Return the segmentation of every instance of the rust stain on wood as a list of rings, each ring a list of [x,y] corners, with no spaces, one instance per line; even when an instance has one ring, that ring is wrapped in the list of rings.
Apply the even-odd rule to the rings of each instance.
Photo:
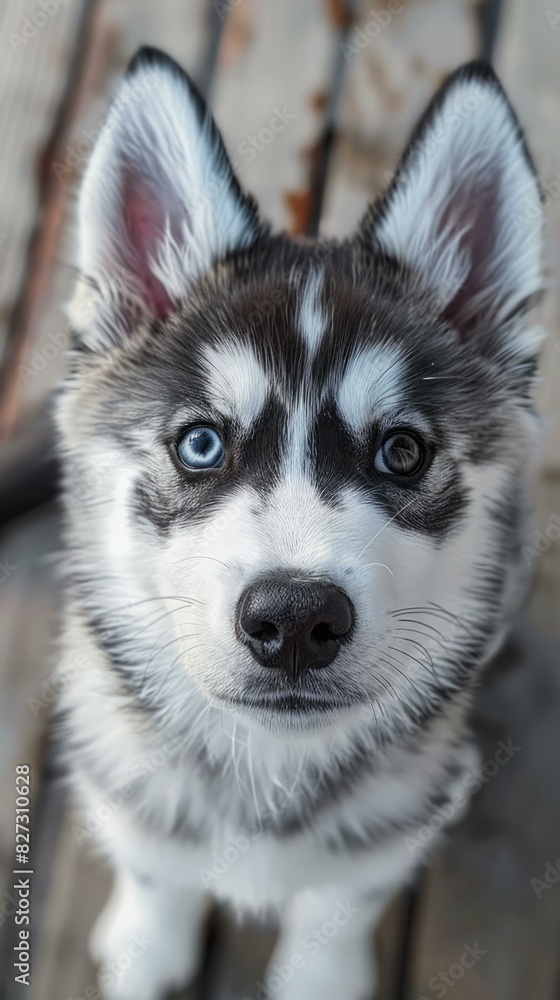
[[[351,6],[348,0],[325,0],[327,12],[330,19],[335,28],[339,30],[344,30],[350,24],[351,18]]]
[[[309,188],[289,191],[284,194],[284,200],[289,212],[291,220],[287,227],[292,236],[303,236],[308,234],[313,220],[314,202],[314,179],[317,175],[317,171],[325,152],[325,145],[323,135],[318,140],[301,151],[301,155],[306,164],[306,175],[309,179]]]
[[[288,226],[288,230],[291,235],[298,236],[305,235],[308,231],[311,220],[312,208],[312,194],[310,190],[301,190],[297,191],[289,191],[284,194],[284,199],[289,212],[291,220]]]
[[[219,69],[224,71],[231,70],[236,63],[241,59],[251,44],[253,39],[256,14],[254,0],[245,0],[238,6],[232,7],[228,14],[218,53],[218,63]]]
[[[318,113],[323,113],[327,108],[329,97],[328,93],[324,91],[319,91],[312,94],[309,101],[311,109]]]
[[[488,13],[489,4],[489,0],[473,0],[473,12],[474,16],[479,22],[480,26],[482,26]]]

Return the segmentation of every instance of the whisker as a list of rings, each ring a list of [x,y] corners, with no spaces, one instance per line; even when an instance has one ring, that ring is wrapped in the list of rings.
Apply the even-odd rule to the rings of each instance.
[[[434,604],[433,606],[439,610],[435,611],[427,607],[414,607],[399,609],[391,612],[391,616],[398,617],[403,613],[419,613],[425,615],[429,615],[436,618],[455,621],[462,627],[467,629],[467,623],[463,620],[453,613],[442,607]]]
[[[402,700],[390,682],[382,675],[376,672],[376,679],[380,681],[384,686],[386,691],[388,690],[398,702],[402,704]],[[388,666],[391,670],[391,665],[387,661],[383,661]]]
[[[223,566],[227,569],[232,569],[229,565],[218,558],[200,554],[192,556],[181,556],[181,562],[186,561],[197,559],[204,559],[216,562]]]
[[[405,650],[401,650],[396,647],[390,647],[393,651],[400,654],[405,655],[410,658],[420,666],[424,668],[428,667],[428,663],[420,660]],[[433,662],[430,658],[429,666],[432,672],[435,679],[437,679]],[[402,641],[412,642],[414,641],[404,637]],[[417,642],[416,645],[420,645]]]
[[[411,678],[402,670],[395,664],[393,664],[393,668],[411,685],[416,692],[420,699],[423,699],[423,695],[419,688],[415,685]],[[389,667],[392,665],[382,658],[381,658]],[[394,657],[391,657],[391,660],[394,660]],[[391,656],[387,653],[386,655]]]
[[[399,632],[407,631],[413,634],[419,635],[428,640],[435,643],[446,653],[448,652],[448,648],[443,644],[441,640],[419,629],[395,629],[393,634],[398,636]],[[420,624],[424,623],[417,623]]]
[[[437,629],[433,626],[429,624],[415,619],[403,618],[399,618],[399,620],[405,623],[409,624],[413,624],[420,625],[424,628],[428,629],[433,632],[437,635],[444,639],[445,637],[441,631]]]
[[[252,745],[251,734],[249,731],[248,736],[247,758],[249,767],[249,775],[251,784],[251,788],[254,802],[257,820],[262,830],[262,821],[258,801],[254,776],[252,753]]]
[[[243,789],[247,790],[245,783],[241,781],[236,753],[237,738],[236,734],[237,730],[237,713],[234,713],[233,729],[232,734],[232,759],[234,772],[239,790],[242,791]]]
[[[408,503],[404,504],[402,508],[393,515],[376,533],[368,542],[360,552],[352,565],[353,567],[372,542],[376,540],[385,528],[410,506],[412,503],[417,502],[417,498],[413,497]]]
[[[162,646],[155,643],[152,653],[145,669],[144,676],[151,666],[155,656],[159,655],[168,647],[175,644],[181,640],[190,637],[196,637],[202,633],[189,633],[173,638]]]
[[[428,661],[433,669],[433,661],[431,656],[426,647],[417,641],[401,635],[402,641],[406,641],[414,645],[420,649],[425,655]],[[418,630],[410,629],[395,629],[395,634],[404,632],[408,632],[418,634]]]
[[[373,567],[378,566],[383,568],[387,570],[394,579],[394,574],[392,570],[385,564],[380,562],[373,562],[364,565],[356,567],[359,571]]]
[[[154,626],[167,617],[180,611],[186,611],[187,609],[181,607],[169,609],[161,615],[155,619],[150,621],[145,625],[141,629],[134,633],[135,637],[142,634],[147,628]],[[201,620],[199,618],[199,623]]]
[[[204,606],[205,602],[196,599],[172,595],[163,595],[144,599],[114,608],[110,608],[112,613],[117,613],[121,611],[129,610],[131,608],[155,601],[172,600],[188,604],[196,604]]]
[[[410,607],[396,610],[389,612],[394,617],[398,617],[403,614],[410,613],[418,613],[430,615],[449,622],[450,618],[444,615],[423,607]]]
[[[474,621],[469,621],[463,617],[463,619],[451,612],[437,604],[433,602],[429,602],[432,606],[438,609],[439,611],[448,615],[458,623],[460,627],[468,628],[468,626],[477,623]]]
[[[160,683],[153,697],[157,699],[157,698],[162,688],[177,662],[182,658],[182,656],[204,646],[204,644],[196,644],[195,646],[191,647],[180,654],[176,657],[174,659],[167,670],[164,674]]]
[[[377,707],[374,701],[368,698],[368,702],[370,706],[375,724],[378,730],[380,729],[379,719],[377,713]]]

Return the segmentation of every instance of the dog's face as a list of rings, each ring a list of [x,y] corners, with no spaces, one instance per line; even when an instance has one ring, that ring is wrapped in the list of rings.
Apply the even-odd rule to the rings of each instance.
[[[66,446],[73,557],[79,586],[96,630],[126,682],[169,714],[187,715],[189,701],[211,701],[262,727],[311,731],[372,712],[380,727],[418,724],[469,678],[500,624],[519,547],[520,471],[526,459],[533,421],[529,394],[536,353],[535,338],[522,322],[527,304],[540,287],[540,207],[537,182],[508,102],[494,77],[476,68],[457,74],[423,121],[383,202],[368,213],[356,238],[343,244],[303,243],[270,235],[238,188],[217,132],[187,78],[167,58],[145,51],[134,62],[89,167],[80,202],[82,288],[73,307],[78,343],[60,414]],[[524,209],[529,197],[536,205],[530,222]]]

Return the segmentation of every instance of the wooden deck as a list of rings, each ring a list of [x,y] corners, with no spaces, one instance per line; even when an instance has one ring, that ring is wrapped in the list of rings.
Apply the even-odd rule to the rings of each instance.
[[[400,5],[381,0],[180,0],[77,0],[57,5],[33,34],[37,0],[5,0],[0,17],[0,150],[0,346],[3,369],[0,434],[6,449],[16,449],[23,435],[36,436],[36,459],[41,464],[45,406],[64,370],[63,341],[67,323],[60,306],[69,298],[75,249],[72,209],[74,194],[108,98],[130,56],[142,42],[165,48],[188,69],[210,101],[240,176],[274,224],[297,233],[347,234],[361,215],[368,199],[382,191],[412,125],[440,81],[462,61],[490,54],[518,110],[543,179],[560,184],[560,4],[550,0],[403,0]],[[488,673],[475,718],[488,774],[467,818],[458,826],[414,893],[395,901],[379,933],[382,968],[381,1000],[425,1000],[451,993],[454,1000],[560,1000],[560,884],[537,884],[560,858],[560,541],[551,540],[535,560],[535,578],[530,603],[507,649]],[[12,522],[0,537],[0,979],[7,1000],[25,995],[12,981],[13,920],[10,916],[15,764],[26,760],[32,767],[34,894],[32,1000],[96,1000],[95,975],[86,955],[87,932],[108,891],[109,873],[72,835],[72,816],[51,770],[48,729],[58,609],[59,515],[53,504]],[[550,333],[544,352],[539,400],[547,433],[536,482],[537,526],[544,534],[560,513],[560,294],[560,200],[554,185],[547,189],[550,291],[541,316]],[[181,1000],[235,1000],[254,995],[275,935],[272,929],[235,926],[225,913],[216,913],[210,921],[207,956],[199,981]],[[295,116],[251,160],[243,153],[245,140],[266,128],[277,107]],[[500,741],[513,748],[506,764],[493,766]],[[480,956],[469,969],[460,961],[468,946]]]

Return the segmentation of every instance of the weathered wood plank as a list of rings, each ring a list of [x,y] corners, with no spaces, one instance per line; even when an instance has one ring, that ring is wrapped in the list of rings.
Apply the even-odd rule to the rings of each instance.
[[[218,58],[218,68],[213,90],[213,108],[242,182],[257,198],[264,214],[276,228],[286,228],[295,233],[305,233],[309,225],[316,151],[324,130],[326,111],[330,98],[339,38],[339,29],[323,0],[309,0],[304,4],[295,0],[278,3],[273,0],[245,0],[240,5],[233,5],[226,21]]]
[[[48,895],[43,909],[31,991],[29,1000],[63,1000],[87,996],[99,997],[96,970],[88,954],[88,941],[91,929],[108,896],[111,880],[110,868],[84,844],[79,844],[71,829],[80,823],[80,819],[69,806],[64,813],[50,873]],[[173,1000],[195,1000],[198,996],[199,983],[195,983],[174,996]]]
[[[537,901],[530,887],[530,878],[545,867],[542,831],[557,828],[558,817],[554,811],[527,826],[519,808],[519,798],[535,807],[533,788],[538,774],[550,773],[556,742],[551,726],[541,761],[527,760],[524,777],[515,779],[515,763],[501,780],[507,784],[501,795],[495,778],[486,801],[492,797],[492,810],[477,803],[470,818],[430,873],[420,916],[410,997],[442,995],[443,986],[458,998],[552,997],[557,968],[553,939],[558,923],[556,905],[550,899]],[[366,201],[381,192],[405,142],[410,126],[443,76],[459,63],[476,55],[477,27],[474,5],[462,4],[463,16],[458,16],[457,5],[445,5],[451,21],[432,22],[431,15],[439,6],[416,4],[415,15],[425,14],[418,33],[409,32],[405,20],[415,23],[408,8],[359,52],[350,53],[348,88],[326,191],[323,231],[339,235],[350,231],[361,217]],[[534,129],[537,140],[554,149],[554,89],[549,82],[556,77],[541,65],[543,41],[536,38],[545,22],[521,3],[505,8],[517,20],[518,43],[508,55],[512,65],[534,61],[533,71],[540,81],[541,118]],[[558,557],[553,545],[549,545],[540,562],[540,572],[549,567],[546,585],[533,605],[542,621],[558,598],[558,575],[549,570]],[[547,484],[546,501],[540,496],[542,528],[550,523],[551,513],[559,509],[558,478]],[[559,411],[554,380],[559,366],[549,357],[554,372],[544,377],[548,414]],[[468,972],[459,965],[465,946],[477,943],[488,952]],[[525,734],[520,743],[530,742],[531,722],[524,723],[519,675],[515,697],[520,699],[515,721]],[[516,80],[529,108],[536,95],[530,95],[531,70],[525,68]],[[554,651],[547,666],[543,664],[543,683],[550,690]],[[556,469],[557,435],[547,450],[547,461]],[[497,719],[506,693],[499,686],[494,699]],[[533,677],[533,650],[536,638],[529,638],[527,648]],[[516,938],[524,942],[518,959],[511,944]],[[362,18],[372,20],[372,4],[366,4]],[[548,608],[543,612],[543,590],[548,590]],[[481,842],[478,826],[491,831]],[[517,904],[514,913],[508,895],[508,887]],[[555,162],[549,180],[560,176]],[[547,41],[550,58],[554,58],[549,34]],[[364,40],[350,31],[349,40]],[[439,975],[451,977],[446,987]],[[519,733],[512,720],[510,731]]]
[[[503,7],[501,31],[498,40],[495,63],[526,131],[529,144],[543,183],[547,229],[545,265],[548,291],[537,317],[547,330],[547,338],[543,346],[541,366],[542,379],[537,394],[539,410],[543,418],[544,440],[536,492],[537,509],[535,527],[541,534],[535,537],[535,588],[539,597],[532,604],[534,619],[546,633],[560,635],[560,622],[557,611],[560,594],[560,544],[558,540],[558,518],[560,514],[560,290],[557,283],[560,266],[560,150],[558,142],[560,119],[557,96],[560,85],[560,5],[546,0],[538,0],[529,7],[520,0],[513,0]],[[519,234],[523,238],[523,222],[535,207],[523,203],[519,208]]]
[[[397,993],[401,975],[401,966],[405,942],[407,909],[409,901],[407,893],[403,892],[391,901],[376,931],[373,943],[378,964],[379,985],[375,1000],[401,1000]]]
[[[537,471],[536,491],[538,531],[531,560],[535,573],[531,599],[519,637],[519,663],[509,672],[490,679],[479,701],[488,718],[501,722],[519,750],[495,776],[488,778],[461,827],[456,831],[431,872],[418,925],[412,995],[430,994],[443,975],[457,981],[452,994],[458,1000],[523,1000],[551,1000],[556,996],[560,977],[557,938],[560,921],[560,898],[554,872],[558,856],[557,832],[560,816],[555,763],[560,751],[558,731],[558,601],[560,594],[560,551],[555,513],[560,511],[560,430],[557,419],[560,402],[560,343],[558,333],[560,297],[555,287],[541,308],[541,318],[550,332],[543,354],[543,378],[538,395],[546,433],[545,447]],[[560,254],[560,158],[556,141],[559,119],[555,96],[560,78],[558,56],[560,9],[540,1],[529,8],[520,0],[504,4],[494,63],[527,131],[529,144],[544,182],[548,221],[548,274],[557,271]],[[483,953],[468,970],[460,958],[475,941]],[[520,239],[523,232],[523,221],[535,206],[518,205]],[[496,747],[486,745],[484,754],[491,767]]]
[[[276,939],[276,929],[272,926],[264,926],[253,921],[237,923],[230,913],[224,912],[220,916],[216,926],[217,944],[213,957],[214,967],[209,978],[208,1000],[243,1000],[257,996],[262,988],[267,964],[271,956]]]
[[[59,136],[48,165],[48,183],[40,235],[41,245],[32,269],[26,278],[26,306],[23,329],[19,331],[20,350],[13,366],[7,395],[0,410],[0,427],[8,434],[21,415],[39,404],[59,382],[65,372],[65,346],[68,342],[68,324],[62,308],[71,296],[76,258],[76,234],[73,210],[77,188],[105,115],[108,102],[128,61],[141,44],[150,44],[168,51],[198,79],[203,74],[205,57],[209,44],[210,0],[190,0],[188,6],[176,0],[156,7],[147,0],[132,5],[129,0],[99,0],[92,17],[78,77],[73,82],[72,112]]]
[[[432,95],[449,72],[478,54],[480,5],[476,0],[417,0],[388,3],[384,0],[359,0],[355,22],[344,43],[343,52],[347,67],[345,92],[342,100],[335,144],[325,191],[321,230],[325,235],[346,236],[352,232],[363,214],[368,202],[379,195],[386,186],[410,133]]]
[[[543,466],[556,472],[560,469],[560,294],[557,277],[560,266],[560,148],[557,140],[560,118],[557,96],[560,85],[560,6],[547,0],[538,0],[529,7],[520,0],[513,0],[503,8],[501,30],[497,46],[495,64],[525,129],[531,151],[543,182],[547,225],[546,267],[549,289],[542,312],[542,320],[549,334],[542,357],[543,381],[538,403],[548,429]],[[524,204],[519,206],[520,234],[523,221],[535,206]]]
[[[559,855],[557,832],[560,821],[560,800],[557,794],[557,762],[560,745],[558,730],[558,701],[560,694],[558,671],[558,640],[548,640],[525,623],[516,633],[517,647],[510,668],[490,678],[478,704],[497,732],[482,739],[483,779],[468,816],[453,833],[447,847],[440,854],[429,877],[417,927],[412,996],[433,996],[434,981],[445,982],[440,973],[454,981],[453,996],[466,1000],[553,1000],[559,969],[557,938],[560,921],[560,887],[544,882],[548,863],[555,865]],[[465,946],[485,951],[475,961],[464,958]],[[499,740],[509,749],[509,754],[500,753]]]
[[[81,847],[70,830],[74,820],[69,812],[65,817],[58,840],[50,880],[50,889],[44,911],[36,955],[30,1000],[58,1000],[62,998],[84,996],[85,989],[96,987],[96,973],[87,953],[87,942],[90,929],[108,894],[110,879],[108,869]]]
[[[208,39],[210,0],[191,0],[188,6],[178,0],[155,8],[151,2],[99,2],[90,20],[80,71],[73,76],[74,90],[64,124],[51,151],[52,162],[46,164],[49,178],[38,233],[38,248],[25,279],[26,299],[25,328],[20,331],[18,364],[30,364],[34,356],[46,362],[26,381],[12,371],[11,394],[4,409],[5,431],[35,402],[51,390],[63,372],[66,322],[60,308],[71,292],[75,243],[72,215],[72,199],[116,79],[138,46],[143,43],[158,45],[174,54],[196,77],[203,72]],[[37,525],[13,529],[1,551],[23,568],[13,578],[13,592],[3,583],[0,598],[0,613],[8,623],[2,641],[5,656],[2,667],[3,698],[0,703],[2,715],[2,801],[12,802],[13,761],[25,758],[33,764],[36,784],[41,775],[41,744],[48,716],[47,708],[38,707],[35,718],[26,698],[42,699],[42,683],[55,664],[47,658],[45,617],[54,626],[54,615],[49,609],[59,593],[50,567],[39,571],[33,559],[41,557],[42,545],[58,546],[51,519],[37,518]],[[46,895],[36,954],[35,996],[44,1000],[76,995],[96,982],[85,953],[88,929],[107,892],[107,879],[100,880],[98,869],[72,841],[66,825],[57,853],[57,861]],[[0,858],[11,867],[13,843],[13,809],[3,810],[0,831]],[[59,52],[63,69],[67,71],[71,53]],[[36,815],[36,834],[40,836],[41,817]]]
[[[421,0],[417,2],[388,4],[382,0],[374,3],[362,1],[357,6],[355,21],[343,42],[342,51],[346,66],[345,82],[331,158],[327,172],[320,232],[340,238],[351,233],[364,213],[368,202],[378,196],[386,186],[413,126],[440,83],[459,64],[475,57],[479,48],[480,5],[468,0]],[[379,997],[394,998],[399,978],[398,967],[406,902],[401,896],[392,906],[382,922],[378,935],[378,948],[381,968]]]
[[[0,106],[0,139],[2,151],[0,172],[0,354],[4,349],[9,318],[24,277],[29,243],[35,224],[44,169],[43,158],[66,86],[68,67],[80,22],[83,3],[55,4],[48,11],[42,11],[34,0],[6,0],[0,15],[0,41],[2,52],[0,63],[0,89],[3,97]]]
[[[0,895],[2,899],[12,883],[11,871],[13,867],[15,834],[15,766],[25,762],[31,769],[31,821],[35,820],[42,768],[42,743],[53,690],[45,685],[53,666],[53,647],[58,609],[58,592],[52,587],[53,555],[58,551],[58,519],[52,512],[19,525],[1,543],[2,581],[0,585],[0,680],[2,691],[0,702],[0,800],[3,804],[0,813]]]

